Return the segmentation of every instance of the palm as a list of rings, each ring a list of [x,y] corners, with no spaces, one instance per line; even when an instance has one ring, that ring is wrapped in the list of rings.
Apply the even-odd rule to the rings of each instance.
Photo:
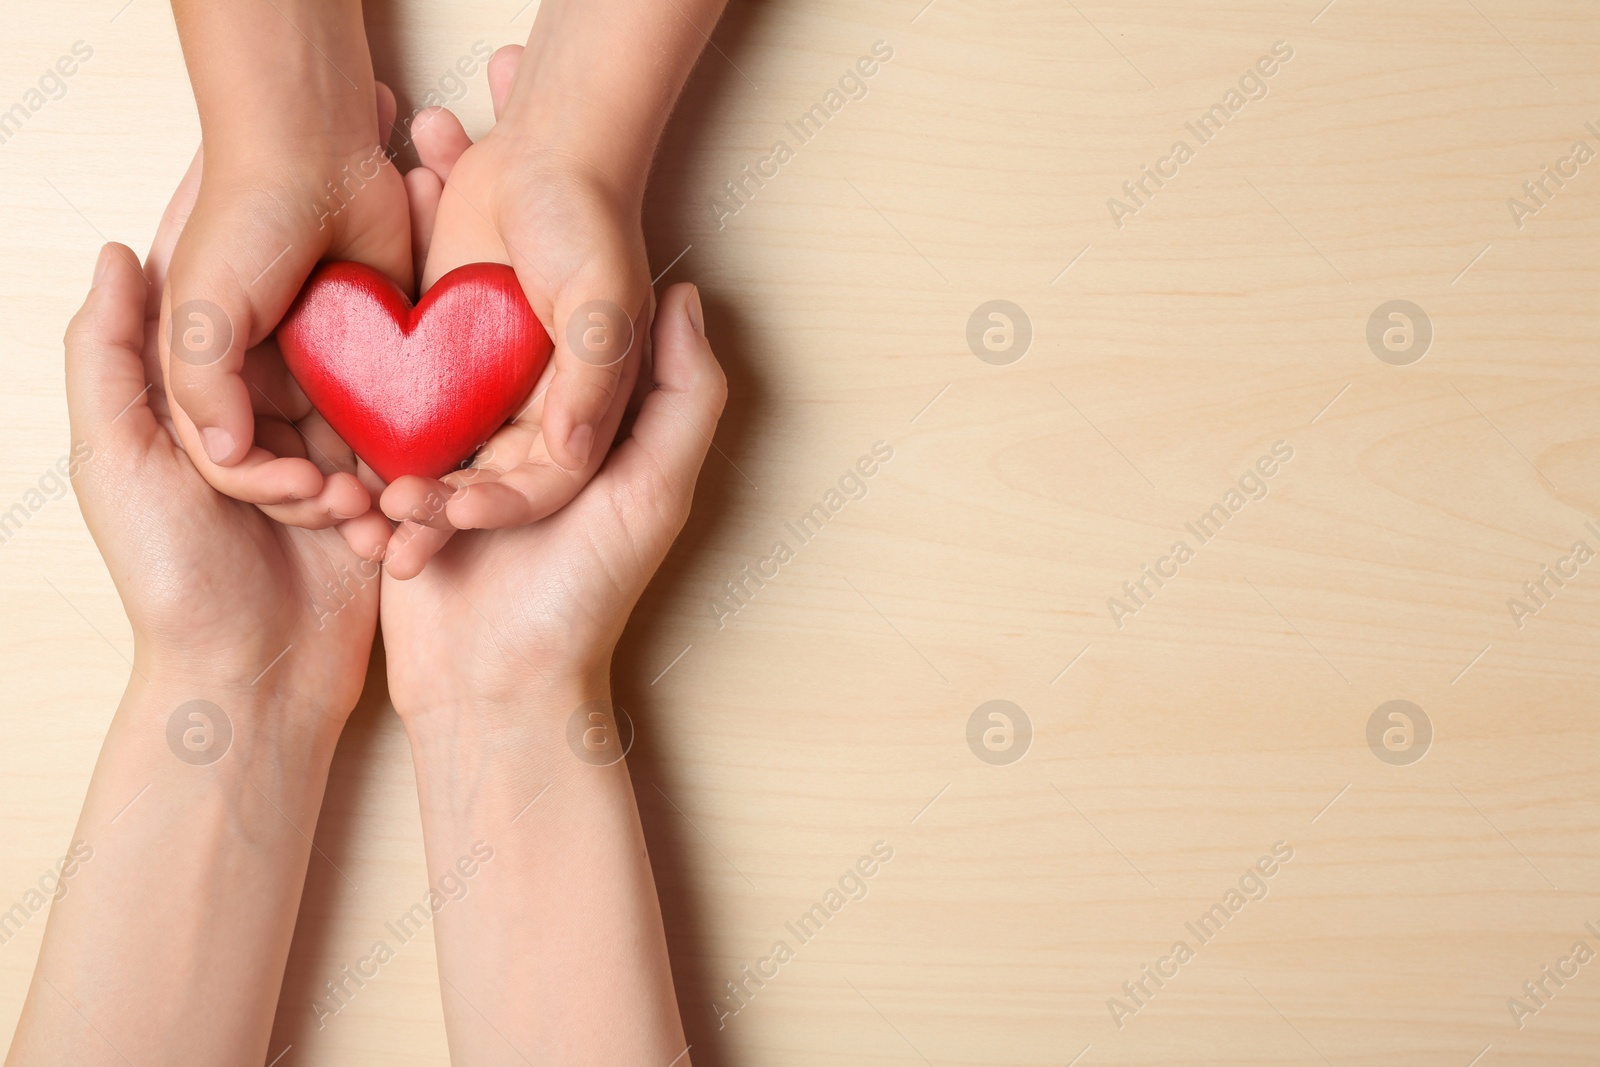
[[[637,513],[643,496],[638,485],[624,484],[610,467],[587,486],[578,499],[555,515],[521,529],[460,532],[418,576],[404,581],[383,577],[381,609],[391,689],[397,703],[424,708],[445,706],[453,695],[443,680],[459,675],[465,662],[483,697],[513,696],[531,672],[543,676],[548,665],[561,663],[563,671],[588,670],[608,658],[626,617],[675,536],[678,526],[664,523],[659,515]],[[591,650],[596,663],[571,665],[573,650]]]
[[[232,662],[242,683],[255,682],[285,651],[294,650],[293,683],[321,703],[352,705],[361,688],[376,618],[377,565],[362,563],[334,530],[314,531],[282,526],[254,507],[216,494],[181,454],[162,465],[175,469],[176,477],[143,477],[154,486],[178,481],[163,497],[152,520],[186,535],[165,544],[146,542],[135,547],[142,557],[128,573],[137,575],[139,602],[153,607],[141,627],[145,633],[218,662]],[[241,604],[253,605],[248,616],[237,609]]]
[[[315,531],[282,526],[255,506],[223,496],[208,484],[178,444],[165,391],[160,386],[153,318],[147,319],[143,360],[146,393],[137,394],[137,370],[130,364],[128,392],[138,397],[121,415],[117,448],[102,447],[82,465],[79,477],[91,483],[79,495],[89,527],[101,549],[135,629],[150,655],[178,657],[230,671],[242,686],[252,684],[293,649],[276,687],[290,680],[317,706],[352,705],[362,685],[376,620],[377,568],[354,555],[337,529]],[[109,527],[134,514],[147,536],[112,536]]]
[[[513,264],[523,274],[531,305],[545,323],[551,324],[558,292],[569,285],[582,282],[599,271],[601,263],[625,265],[628,271],[646,272],[646,253],[636,215],[617,205],[598,182],[586,180],[571,160],[529,154],[513,142],[492,133],[459,153],[447,166],[448,190],[439,205],[421,286],[425,289],[454,266],[489,259]],[[504,196],[502,190],[515,190],[515,196]],[[597,287],[605,279],[594,277]]]

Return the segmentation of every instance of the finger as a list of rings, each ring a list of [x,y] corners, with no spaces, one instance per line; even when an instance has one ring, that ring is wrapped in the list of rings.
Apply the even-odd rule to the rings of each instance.
[[[653,327],[655,387],[642,404],[631,435],[613,455],[612,474],[621,480],[654,479],[660,482],[664,498],[679,502],[685,517],[694,485],[727,399],[727,380],[703,333],[704,316],[696,286],[682,283],[672,286],[663,297]]]
[[[267,516],[282,524],[310,529],[325,529],[366,514],[370,510],[370,497],[353,474],[336,473],[325,480],[322,490],[316,497],[294,502],[262,505],[261,509]]]
[[[459,490],[448,502],[446,513],[450,525],[457,529],[508,528],[537,521],[557,511],[575,496],[584,481],[577,474],[548,461],[524,463],[492,480],[484,480]]]
[[[167,206],[160,221],[148,255],[145,262],[144,273],[149,282],[147,294],[146,314],[152,321],[158,318],[169,265],[174,248],[195,205],[200,186],[203,168],[203,148],[198,148]]]
[[[379,506],[383,513],[395,522],[409,522],[444,530],[450,529],[451,525],[445,517],[447,503],[456,490],[439,480],[413,475],[407,475],[399,478],[385,489],[379,499]]]
[[[377,560],[382,559],[391,536],[391,526],[379,512],[369,510],[367,513],[339,524],[338,529],[351,549],[363,559]]]
[[[621,247],[603,251],[595,265],[564,285],[556,297],[553,320],[556,333],[553,360],[555,370],[544,405],[543,432],[551,459],[569,469],[584,469],[592,454],[602,454],[610,444],[609,436],[601,438],[601,424],[621,388],[630,387],[638,366],[649,303],[649,279],[632,277],[631,256]]]
[[[421,163],[436,173],[443,182],[448,182],[450,171],[472,142],[458,118],[448,109],[441,107],[430,107],[422,110],[412,121],[412,135]]]
[[[584,467],[571,471],[550,458],[542,424],[545,401],[538,394],[515,420],[494,433],[474,461],[474,467],[445,476],[448,483],[473,486],[472,493],[458,492],[447,503],[446,517],[456,529],[500,528],[528,524],[555,513],[571,501],[606,460],[605,449],[595,449]],[[626,395],[619,392],[599,424],[600,440],[612,441],[626,412]]]
[[[503,46],[493,54],[488,65],[488,79],[494,116],[497,123],[500,119],[507,103],[524,53],[524,46],[514,44]]]
[[[225,495],[244,502],[265,505],[296,502],[314,498],[323,488],[324,477],[313,462],[297,456],[280,457],[262,447],[252,447],[243,460],[230,467],[219,467],[188,450],[188,443],[196,436],[192,424],[180,409],[173,408],[170,413],[179,440],[190,460],[214,488]]]
[[[195,210],[179,237],[174,250],[164,298],[159,339],[168,388],[175,403],[189,418],[197,432],[184,442],[192,454],[201,453],[217,465],[233,466],[249,453],[252,437],[248,391],[240,375],[246,350],[276,325],[328,243],[321,230],[303,234],[305,219],[290,216],[302,205],[278,205],[272,198],[222,193],[233,198],[211,206],[202,221],[208,189],[202,188]]]
[[[379,143],[386,146],[390,142],[398,111],[398,105],[394,92],[383,82],[378,80],[375,84]]]
[[[448,182],[443,189],[438,216],[449,221],[436,229],[429,239],[429,254],[418,290],[425,294],[439,278],[456,267],[471,263],[510,263],[506,242],[488,213],[494,207],[480,195],[464,193],[458,183]],[[537,268],[530,266],[528,274],[537,280]],[[528,291],[528,281],[523,281],[524,291]],[[536,304],[533,308],[538,315],[540,307]]]
[[[404,175],[411,220],[412,245],[416,276],[421,278],[429,251],[446,177],[471,142],[455,115],[446,109],[436,107],[419,112],[411,125],[421,165]]]
[[[407,580],[419,574],[428,560],[432,558],[454,535],[454,531],[436,529],[410,522],[400,524],[389,539],[384,556],[386,573],[397,579]]]
[[[129,443],[148,443],[161,431],[150,408],[142,354],[144,343],[146,282],[132,250],[121,244],[106,244],[97,261],[89,294],[65,331],[66,390],[75,458],[78,450],[75,442],[86,441],[90,449],[102,450]]]
[[[417,166],[404,175],[411,225],[412,251],[415,276],[421,277],[427,256],[443,190],[443,182],[435,172],[426,166]]]

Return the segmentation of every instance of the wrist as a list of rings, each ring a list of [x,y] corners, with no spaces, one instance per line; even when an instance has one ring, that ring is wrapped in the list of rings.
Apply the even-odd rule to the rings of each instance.
[[[338,715],[264,682],[252,686],[248,679],[220,678],[213,673],[165,668],[147,670],[136,666],[125,691],[121,712],[140,730],[163,741],[177,759],[195,766],[213,765],[226,757],[245,764],[267,759],[275,763],[312,767],[329,763],[349,708]]]
[[[285,737],[310,730],[328,733],[335,739],[358,701],[365,683],[370,645],[340,643],[327,645],[300,635],[265,634],[266,639],[248,646],[230,641],[224,650],[214,647],[177,646],[136,632],[132,686],[166,697],[187,694],[212,701],[233,715],[235,710],[249,718],[267,717],[285,726]]]
[[[202,105],[201,118],[207,178],[215,172],[252,184],[260,184],[263,174],[290,174],[320,188],[322,182],[356,166],[360,160],[375,156],[386,163],[388,158],[375,117],[375,96],[366,92],[358,108],[336,103],[321,109],[271,109],[265,113],[228,113],[209,115]]]
[[[207,151],[199,204],[221,206],[257,203],[265,196],[277,213],[277,222],[322,229],[330,217],[337,216],[368,183],[389,180],[382,171],[393,166],[386,148],[373,140],[353,146],[302,140],[291,145],[259,141],[250,144]]]
[[[500,136],[516,162],[515,169],[527,178],[579,183],[601,191],[607,201],[619,209],[635,214],[640,211],[650,168],[654,142],[653,137],[640,148],[628,148],[629,138],[599,136],[596,132],[608,128],[603,120],[586,118],[571,123],[552,116],[546,121],[496,127],[489,137]]]
[[[462,676],[436,680],[427,694],[392,693],[393,704],[415,748],[427,754],[452,752],[463,746],[513,751],[544,748],[564,737],[568,722],[583,706],[610,702],[609,662],[587,668],[548,671],[541,676],[530,671],[493,681]]]
[[[616,186],[642,194],[656,146],[679,94],[725,4],[725,0],[674,0],[666,5],[633,0],[547,0],[541,4],[505,108],[496,127],[512,130],[529,141],[577,157]]]
[[[376,137],[375,83],[359,0],[277,0],[267,5],[225,5],[206,0],[175,0],[174,9],[207,149],[262,144],[300,152],[311,146],[329,145],[338,155]]]
[[[624,758],[633,741],[633,721],[612,703],[606,683],[568,680],[531,687],[523,700],[434,709],[429,714],[404,716],[425,821],[447,820],[480,827],[503,827],[514,823],[551,785],[597,779],[625,789],[631,788]]]

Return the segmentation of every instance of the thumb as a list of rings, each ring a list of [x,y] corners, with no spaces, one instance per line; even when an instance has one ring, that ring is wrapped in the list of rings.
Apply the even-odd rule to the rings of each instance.
[[[648,287],[641,293],[630,293],[618,286],[613,297],[579,300],[573,286],[567,286],[556,303],[553,316],[558,327],[553,354],[554,372],[545,402],[542,424],[548,450],[557,463],[569,470],[582,470],[597,449],[603,451],[610,442],[597,439],[598,432],[620,389],[631,384],[641,358],[644,330],[650,325]]]
[[[553,373],[543,406],[542,431],[551,459],[567,470],[583,470],[592,455],[602,455],[612,441],[599,438],[617,392],[630,390],[639,367],[651,310],[649,274],[641,272],[627,234],[596,234],[597,250],[573,276],[562,279],[553,300],[550,319]],[[539,287],[531,286],[515,249],[511,257],[531,298]],[[530,301],[537,313],[540,304]]]
[[[645,396],[630,436],[615,453],[615,476],[628,483],[647,479],[656,480],[657,499],[671,503],[671,510],[680,524],[687,515],[694,486],[727,399],[727,380],[704,335],[704,315],[697,287],[682,282],[670,288],[661,299],[652,327],[654,388]]]
[[[90,453],[107,450],[116,438],[127,440],[145,439],[162,433],[150,408],[144,362],[146,282],[135,254],[127,246],[112,243],[103,247],[96,265],[93,285],[82,307],[72,319],[65,334],[66,389],[75,461],[87,458],[78,454],[86,447]]]
[[[232,198],[222,211],[207,203],[206,188],[201,188],[200,201],[178,240],[168,272],[160,325],[159,342],[163,368],[172,398],[192,423],[198,440],[185,440],[186,448],[201,447],[212,462],[226,466],[239,462],[250,450],[254,426],[250,395],[240,375],[247,349],[264,338],[279,321],[328,244],[328,231],[313,228],[308,218],[290,218],[291,208],[264,194]],[[190,438],[179,418],[179,432]]]

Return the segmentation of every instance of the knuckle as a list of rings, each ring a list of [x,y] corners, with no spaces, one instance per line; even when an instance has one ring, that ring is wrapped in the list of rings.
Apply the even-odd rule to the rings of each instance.
[[[729,383],[725,372],[720,365],[713,364],[709,374],[710,380],[707,391],[711,402],[711,407],[715,414],[720,415],[723,411],[729,398]]]
[[[615,395],[619,386],[620,376],[614,373],[577,372],[569,375],[559,391],[563,403],[570,408],[593,413],[604,409]]]
[[[207,410],[222,403],[224,398],[224,384],[226,375],[211,368],[182,367],[174,363],[169,371],[168,380],[173,396],[186,411]]]
[[[70,351],[78,348],[89,340],[89,325],[85,311],[79,310],[68,322],[63,332],[62,342],[64,348]]]

